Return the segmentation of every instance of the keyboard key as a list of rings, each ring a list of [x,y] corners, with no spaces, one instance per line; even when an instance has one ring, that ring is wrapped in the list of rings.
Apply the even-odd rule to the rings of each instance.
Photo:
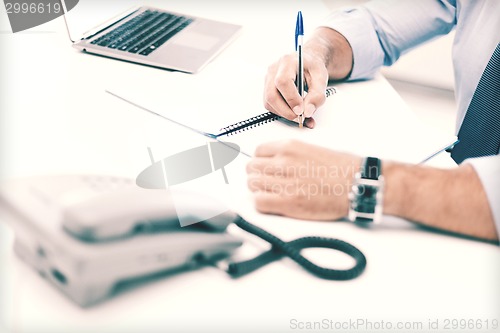
[[[163,30],[162,29],[162,34],[156,34],[156,40],[149,46],[139,53],[146,56],[157,49],[171,38],[190,24],[193,20],[183,18],[179,18],[176,22],[177,24]]]
[[[177,16],[169,13],[147,10],[139,15],[127,21],[118,27],[91,42],[92,44],[128,52],[133,53],[137,53],[146,56],[153,52],[180,31],[190,24],[192,20],[181,16]]]

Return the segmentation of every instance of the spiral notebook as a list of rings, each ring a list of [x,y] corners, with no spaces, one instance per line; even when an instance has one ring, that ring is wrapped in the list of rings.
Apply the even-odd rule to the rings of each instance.
[[[215,138],[219,138],[225,136],[229,136],[233,135],[238,134],[247,130],[255,128],[264,124],[272,122],[281,118],[275,114],[267,112],[250,118],[230,125],[225,127],[221,128],[219,133],[213,134]]]
[[[213,134],[215,138],[234,135],[248,130],[253,129],[264,124],[272,122],[276,120],[280,120],[284,122],[288,123],[292,126],[294,125],[293,122],[288,121],[281,117],[273,113],[269,112],[263,113],[245,120],[237,122],[228,126],[222,127],[217,134],[213,133],[206,133],[209,134]],[[334,95],[336,93],[336,89],[333,87],[331,87],[326,90],[325,95],[327,98]]]
[[[247,119],[230,124],[219,129],[205,131],[200,129],[201,127],[196,127],[191,124],[174,119],[176,117],[167,116],[161,113],[157,112],[142,105],[137,102],[122,95],[106,89],[106,92],[120,100],[158,117],[182,127],[190,130],[208,138],[218,140],[222,139],[226,140],[227,138],[261,126],[265,124],[273,122],[277,120],[282,120],[283,122],[292,123],[277,115],[270,112],[267,112],[253,116]],[[248,150],[241,150],[242,153],[248,156],[251,156]]]
[[[234,136],[239,135],[240,138],[243,132],[254,130],[266,124],[278,121],[286,128],[291,128],[298,127],[297,123],[290,121],[271,112],[265,112],[237,122],[220,127],[217,127],[207,130],[206,118],[203,119],[202,125],[195,125],[192,115],[189,120],[181,120],[179,115],[166,115],[142,104],[119,93],[107,89],[106,92],[114,97],[153,115],[157,116],[169,122],[185,128],[211,139],[226,141],[237,141],[241,144],[242,140],[235,140]],[[239,149],[244,155],[251,156],[258,140],[253,139],[242,147]],[[336,94],[336,88],[330,87],[324,92],[327,98]],[[281,131],[276,131],[277,127],[273,127],[272,132],[278,135],[276,139],[281,139],[286,138]],[[220,124],[219,119],[216,124]],[[267,133],[266,137],[270,137]]]
[[[188,128],[209,138],[236,143],[244,155],[252,155],[258,145],[269,140],[280,140],[300,136],[298,124],[266,111],[262,101],[263,87],[266,68],[239,61],[224,61],[219,67],[214,63],[196,76],[173,73],[149,72],[147,85],[143,84],[144,78],[141,72],[127,72],[121,81],[114,81],[104,88],[119,103],[125,102],[145,111],[167,119],[172,123]],[[336,98],[336,89],[331,87],[325,91],[328,101]],[[161,119],[167,131],[172,125]],[[172,138],[172,140],[185,138]]]

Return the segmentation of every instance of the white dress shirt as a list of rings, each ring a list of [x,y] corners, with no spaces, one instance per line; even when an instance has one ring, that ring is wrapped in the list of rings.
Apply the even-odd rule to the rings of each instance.
[[[351,80],[372,77],[381,66],[393,64],[400,56],[414,47],[437,36],[447,34],[452,30],[456,30],[452,53],[455,76],[455,93],[458,104],[456,128],[457,134],[481,76],[500,39],[500,1],[496,0],[417,0],[380,0],[370,2],[362,6],[344,9],[331,14],[323,25],[339,31],[349,42],[353,51],[354,65],[350,76]],[[470,163],[475,169],[481,181],[488,198],[492,214],[500,235],[500,155],[486,157],[469,159],[463,163]]]

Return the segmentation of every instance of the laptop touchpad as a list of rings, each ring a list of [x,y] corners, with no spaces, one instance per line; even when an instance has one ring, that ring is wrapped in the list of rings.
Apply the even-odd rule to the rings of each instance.
[[[185,31],[174,41],[171,43],[175,44],[197,49],[205,51],[209,51],[211,49],[219,42],[219,38],[209,35],[199,33],[195,32],[191,32]]]

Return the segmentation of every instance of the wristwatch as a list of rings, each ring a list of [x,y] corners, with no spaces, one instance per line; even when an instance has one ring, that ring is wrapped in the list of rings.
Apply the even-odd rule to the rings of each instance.
[[[361,170],[356,174],[348,196],[349,200],[349,211],[348,218],[353,222],[367,223],[372,222],[378,223],[382,216],[384,183],[384,179],[381,173],[381,160],[373,157],[368,157],[363,160]]]

